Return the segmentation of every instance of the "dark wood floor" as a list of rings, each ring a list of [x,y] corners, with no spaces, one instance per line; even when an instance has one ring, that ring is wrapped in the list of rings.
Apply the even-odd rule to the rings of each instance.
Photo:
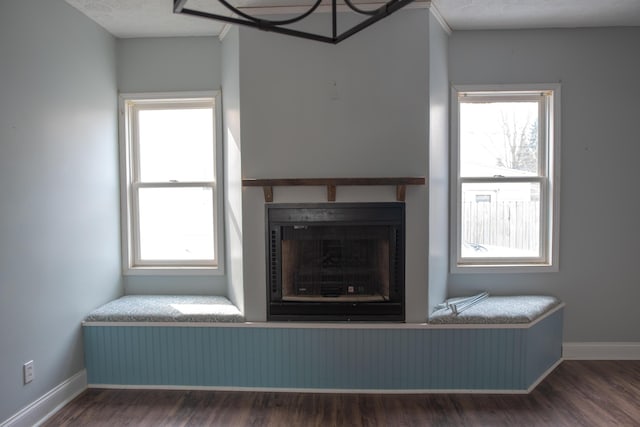
[[[529,395],[432,394],[410,395],[335,394],[195,391],[107,390],[89,389],[48,420],[45,426],[332,426],[640,426],[640,361],[565,361]]]

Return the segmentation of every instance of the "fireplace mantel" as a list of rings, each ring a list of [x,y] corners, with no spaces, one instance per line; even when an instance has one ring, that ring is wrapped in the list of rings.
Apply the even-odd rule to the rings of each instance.
[[[406,185],[424,185],[426,181],[425,177],[379,177],[375,178],[294,178],[272,179],[243,179],[242,184],[246,187],[263,187],[265,202],[273,202],[273,186],[326,186],[327,190],[327,201],[332,202],[336,200],[336,186],[378,186],[391,185],[396,186],[396,200],[403,202],[405,199]]]

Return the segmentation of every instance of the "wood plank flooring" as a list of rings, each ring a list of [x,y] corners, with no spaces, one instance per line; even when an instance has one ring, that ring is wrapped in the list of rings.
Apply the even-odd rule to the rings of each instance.
[[[89,389],[49,419],[43,426],[149,426],[421,426],[640,426],[640,361],[565,361],[528,395],[433,394],[407,395],[379,394],[335,394],[246,392]]]

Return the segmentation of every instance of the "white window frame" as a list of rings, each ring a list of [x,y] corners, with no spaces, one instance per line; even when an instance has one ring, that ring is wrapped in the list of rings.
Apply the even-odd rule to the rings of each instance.
[[[152,275],[161,276],[184,275],[224,275],[224,241],[223,210],[223,178],[221,122],[221,91],[200,91],[196,92],[125,93],[119,94],[119,128],[121,199],[122,261],[124,275]],[[181,183],[139,183],[136,177],[137,148],[133,134],[133,122],[130,117],[139,106],[166,106],[171,104],[185,106],[189,103],[197,104],[207,100],[212,102],[214,113],[214,162],[215,172],[214,181]],[[139,239],[137,235],[137,213],[136,188],[146,187],[151,188],[188,187],[191,186],[210,186],[213,191],[214,250],[215,258],[214,262],[200,262],[171,260],[139,262]]]
[[[561,89],[560,84],[518,84],[514,85],[452,85],[451,97],[451,186],[450,269],[452,273],[514,273],[555,272],[559,271],[559,212],[560,190],[560,143],[561,127],[560,119]],[[522,182],[522,178],[460,178],[460,108],[459,98],[465,94],[480,96],[487,100],[504,96],[516,97],[522,95],[526,96],[535,92],[545,94],[545,100],[540,117],[545,125],[539,127],[541,145],[540,152],[541,157],[539,174],[540,178],[536,177],[524,179],[524,182],[536,181],[541,183],[541,193],[540,232],[542,255],[539,259],[477,258],[461,258],[461,190],[463,182]]]

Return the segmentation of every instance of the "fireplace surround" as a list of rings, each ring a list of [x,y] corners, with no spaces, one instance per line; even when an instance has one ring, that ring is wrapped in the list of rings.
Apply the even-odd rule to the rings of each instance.
[[[405,218],[404,203],[339,203],[305,204],[268,204],[266,208],[267,234],[267,318],[271,321],[405,321],[404,291],[405,239]]]

